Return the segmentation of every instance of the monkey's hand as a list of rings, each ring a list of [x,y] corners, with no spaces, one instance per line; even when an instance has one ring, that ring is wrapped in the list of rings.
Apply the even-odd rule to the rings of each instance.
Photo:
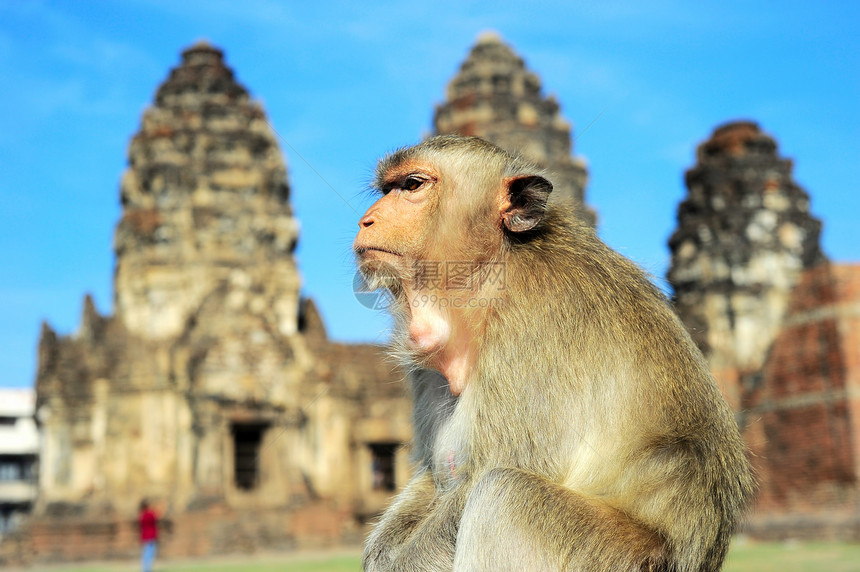
[[[394,566],[398,554],[416,529],[430,512],[436,491],[432,474],[428,470],[417,473],[384,513],[379,523],[375,526],[366,543],[363,558],[363,567],[366,572],[383,572],[401,569]]]
[[[660,535],[599,500],[585,497],[534,473],[512,468],[494,468],[480,478],[468,496],[456,540],[456,552],[453,570],[501,570],[617,572],[639,572],[645,570],[667,570],[663,540]]]

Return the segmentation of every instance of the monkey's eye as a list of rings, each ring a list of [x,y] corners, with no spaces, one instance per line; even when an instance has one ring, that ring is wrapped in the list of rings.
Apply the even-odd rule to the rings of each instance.
[[[411,175],[406,177],[403,184],[402,188],[407,191],[413,191],[419,188],[424,182],[424,180],[415,176]]]
[[[415,191],[422,187],[427,180],[426,178],[416,175],[408,175],[400,181],[384,184],[381,189],[383,195],[385,195],[392,191],[405,191],[410,192]]]

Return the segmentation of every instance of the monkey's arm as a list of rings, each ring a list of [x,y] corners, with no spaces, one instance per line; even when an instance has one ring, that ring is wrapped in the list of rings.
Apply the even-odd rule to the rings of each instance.
[[[480,479],[469,495],[459,527],[454,564],[454,571],[477,570],[583,571],[594,572],[632,572],[665,570],[664,540],[657,533],[634,521],[627,515],[594,499],[589,499],[533,473],[515,469],[497,469],[489,471]]]
[[[366,543],[363,558],[364,571],[372,572],[392,570],[396,554],[430,512],[436,491],[432,473],[424,469],[413,478],[384,513],[379,523],[375,526]]]

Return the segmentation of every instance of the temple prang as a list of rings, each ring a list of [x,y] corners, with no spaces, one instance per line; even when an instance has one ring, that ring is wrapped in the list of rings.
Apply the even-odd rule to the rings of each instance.
[[[760,370],[766,353],[781,325],[791,291],[800,279],[802,272],[825,261],[819,242],[821,222],[810,213],[810,196],[792,178],[792,161],[779,156],[776,141],[751,121],[736,121],[716,128],[710,138],[697,147],[697,164],[687,171],[685,178],[688,194],[678,208],[678,225],[668,242],[672,255],[668,278],[674,289],[676,309],[706,356],[727,397],[736,409],[740,404],[739,385],[744,375]]]
[[[668,274],[677,311],[705,355],[720,388],[736,412],[760,484],[757,498],[743,531],[758,538],[855,539],[860,528],[860,401],[860,265],[830,263],[820,247],[821,222],[811,213],[810,195],[793,180],[793,161],[780,156],[776,140],[751,121],[736,121],[720,126],[697,148],[697,162],[685,175],[688,194],[678,207],[678,225],[668,242],[673,258]]]

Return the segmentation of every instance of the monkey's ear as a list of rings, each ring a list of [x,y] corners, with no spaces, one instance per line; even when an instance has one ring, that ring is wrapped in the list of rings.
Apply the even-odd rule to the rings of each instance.
[[[541,221],[545,213],[548,199],[553,187],[547,179],[536,175],[514,177],[505,181],[507,188],[507,200],[503,202],[501,215],[504,226],[511,232],[524,232],[532,229]]]

